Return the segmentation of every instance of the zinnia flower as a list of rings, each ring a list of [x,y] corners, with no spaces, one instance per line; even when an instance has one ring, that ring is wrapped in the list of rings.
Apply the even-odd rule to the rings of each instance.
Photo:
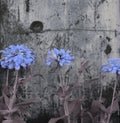
[[[30,49],[23,45],[11,45],[9,46],[3,50],[0,51],[2,54],[0,61],[0,64],[2,67],[3,68],[13,69],[18,70],[21,68],[19,67],[27,68],[25,67],[29,66],[34,63],[35,57],[34,53],[33,53],[32,49]]]
[[[54,49],[49,51],[47,56],[46,63],[48,66],[52,64],[51,63],[55,61],[58,62],[59,65],[62,66],[65,64],[68,65],[70,65],[71,61],[74,60],[74,56],[72,56],[70,55],[71,51],[67,50],[66,52],[64,49],[57,50],[59,49],[55,48]]]

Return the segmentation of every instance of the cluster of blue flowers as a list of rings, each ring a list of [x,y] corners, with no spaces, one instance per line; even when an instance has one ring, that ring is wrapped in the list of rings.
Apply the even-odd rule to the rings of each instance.
[[[9,46],[3,50],[0,51],[0,53],[2,53],[0,61],[0,66],[1,64],[2,68],[5,68],[19,70],[21,67],[26,68],[28,66],[32,65],[34,63],[35,59],[35,55],[32,50],[27,47],[23,45],[11,45]],[[74,60],[74,56],[70,55],[71,51],[67,50],[66,52],[64,49],[57,50],[59,49],[55,48],[54,49],[49,51],[47,56],[46,63],[49,67],[52,63],[52,62],[56,62],[61,66],[62,66],[66,64],[66,65],[70,65],[71,61]],[[116,73],[120,74],[120,58],[110,58],[109,60],[108,58],[108,63],[107,65],[103,65],[102,67],[102,71],[105,72],[109,72]]]
[[[56,63],[57,61],[59,65],[62,66],[65,64],[68,65],[70,65],[71,61],[74,60],[74,56],[71,56],[70,53],[72,51],[67,50],[66,52],[64,49],[57,50],[59,49],[55,48],[54,49],[49,51],[47,56],[46,63],[49,67],[50,66],[52,62],[56,61]]]
[[[109,60],[108,58],[108,63],[110,64],[104,65],[102,67],[102,71],[105,72],[109,72],[116,73],[120,74],[120,58],[110,58]]]
[[[5,48],[5,49],[0,51],[2,54],[0,61],[0,65],[3,67],[1,68],[4,68],[19,70],[21,66],[22,67],[23,67],[25,68],[30,65],[34,63],[35,57],[35,55],[32,50],[23,45],[10,45],[9,47]]]
[[[28,66],[29,66],[34,63],[35,57],[35,55],[32,50],[23,45],[11,45],[9,46],[3,50],[0,51],[0,53],[2,53],[0,61],[0,65],[4,68],[19,70],[21,67],[26,68]],[[47,56],[46,63],[49,67],[52,63],[53,62],[55,61],[61,66],[65,65],[63,64],[70,65],[71,61],[74,60],[74,56],[72,56],[70,55],[71,51],[67,50],[66,52],[64,49],[57,50],[59,49],[55,48],[54,49],[49,51]]]
[[[28,66],[32,65],[34,63],[35,59],[35,55],[32,50],[33,49],[30,49],[23,45],[10,45],[9,47],[5,48],[5,49],[0,51],[0,53],[2,53],[0,61],[0,65],[3,67],[1,68],[5,68],[19,70],[21,67],[26,68]],[[74,56],[70,55],[71,51],[67,50],[66,52],[64,49],[57,50],[59,49],[55,48],[54,49],[49,51],[47,56],[46,63],[49,67],[52,63],[52,62],[56,62],[61,66],[66,65],[64,64],[69,65],[70,65],[71,61],[74,60]],[[102,67],[102,71],[105,72],[109,72],[116,73],[120,74],[120,58],[110,58],[109,60],[108,58],[108,63],[107,65],[103,65]]]

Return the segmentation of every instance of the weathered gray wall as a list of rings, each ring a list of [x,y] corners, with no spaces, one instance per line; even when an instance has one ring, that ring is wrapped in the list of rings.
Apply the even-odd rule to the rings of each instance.
[[[33,71],[42,73],[44,77],[47,76],[46,81],[39,78],[30,82],[28,86],[27,97],[44,97],[48,98],[44,101],[43,105],[49,105],[51,101],[48,95],[55,89],[53,85],[57,86],[56,77],[54,73],[55,80],[53,80],[52,73],[49,73],[49,68],[45,66],[45,59],[46,55],[50,48],[55,47],[59,48],[63,48],[71,50],[73,54],[77,57],[75,62],[71,64],[73,66],[71,71],[70,82],[76,82],[80,78],[82,79],[92,77],[92,78],[96,77],[101,77],[101,67],[102,64],[107,62],[107,59],[111,57],[119,57],[120,53],[119,32],[119,0],[0,0],[1,4],[0,11],[0,40],[4,45],[3,47],[7,46],[12,43],[16,44],[20,44],[22,43],[29,46],[33,48],[37,54],[36,64],[33,68]],[[83,77],[78,77],[78,68],[80,64],[81,58],[82,56],[89,60],[89,64],[93,67],[90,67],[88,72]],[[35,33],[30,30],[30,26],[33,21],[39,21],[43,22],[44,27],[42,32],[38,33]],[[105,81],[108,82],[110,77],[110,73],[103,81],[101,78],[101,82]],[[39,109],[39,104],[37,108]]]

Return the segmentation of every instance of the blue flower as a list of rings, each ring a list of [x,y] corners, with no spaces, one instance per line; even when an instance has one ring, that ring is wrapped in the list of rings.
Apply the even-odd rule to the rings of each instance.
[[[9,46],[3,50],[0,51],[2,54],[0,61],[0,64],[2,67],[3,68],[13,69],[18,70],[22,67],[27,68],[25,67],[29,66],[34,63],[35,58],[35,54],[33,53],[32,49],[30,49],[23,45],[11,45]]]
[[[54,49],[49,51],[47,56],[46,63],[49,67],[50,66],[52,62],[56,61],[56,63],[57,61],[59,65],[62,66],[65,64],[68,65],[70,65],[71,61],[74,60],[74,56],[72,56],[70,55],[71,51],[67,50],[66,52],[64,49],[57,50],[59,49],[55,48]]]
[[[104,72],[108,72],[117,73],[117,71],[119,75],[120,73],[120,58],[112,58],[108,59],[108,63],[110,64],[104,65],[102,67],[102,71]]]

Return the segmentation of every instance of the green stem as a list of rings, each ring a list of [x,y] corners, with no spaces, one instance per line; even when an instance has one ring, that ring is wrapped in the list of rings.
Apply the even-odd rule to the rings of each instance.
[[[83,123],[83,115],[82,113],[81,122],[82,123]],[[81,112],[83,109],[82,104],[81,106]]]
[[[16,76],[13,89],[13,94],[11,99],[10,100],[9,109],[12,109],[14,104],[16,100],[16,96],[18,83],[18,71],[16,71]]]
[[[8,88],[8,81],[9,73],[9,69],[7,69],[7,74],[6,81],[6,85]]]
[[[101,85],[100,94],[99,101],[102,99],[103,87],[101,82]]]
[[[113,105],[115,97],[116,90],[117,84],[117,82],[116,83],[115,81],[114,87],[112,99],[110,110],[109,114],[108,115],[107,123],[109,123],[111,115],[113,109]],[[118,82],[118,74],[116,74],[117,78],[117,80]]]
[[[101,85],[100,89],[100,93],[99,102],[102,98],[103,91],[102,78],[102,74],[100,73]]]
[[[65,86],[64,80],[63,76],[61,72],[61,68],[59,66],[59,73],[58,71],[60,83],[62,86]]]
[[[70,119],[68,106],[68,103],[65,98],[64,103],[64,110],[65,114],[67,117],[67,119],[68,123],[70,123]]]
[[[70,118],[69,114],[68,103],[66,99],[66,97],[63,103],[65,115],[67,116],[67,122],[70,123]],[[64,79],[62,73],[61,75],[61,70],[59,66],[59,72],[58,73],[61,86],[64,87],[65,85]]]

